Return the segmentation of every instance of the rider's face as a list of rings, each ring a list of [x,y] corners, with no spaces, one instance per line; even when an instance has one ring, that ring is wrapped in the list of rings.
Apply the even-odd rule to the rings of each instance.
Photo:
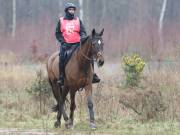
[[[73,8],[69,8],[68,11],[70,14],[75,14],[75,9]]]

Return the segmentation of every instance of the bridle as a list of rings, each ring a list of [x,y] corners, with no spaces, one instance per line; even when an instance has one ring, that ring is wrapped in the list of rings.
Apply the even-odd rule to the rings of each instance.
[[[81,48],[82,44],[80,41],[80,54],[87,60],[91,62],[95,61],[94,60],[93,58],[87,56],[83,53]],[[88,50],[89,52],[89,47]],[[91,44],[92,46],[92,43]]]
[[[94,60],[93,58],[89,57],[82,52],[81,49],[81,47],[82,45],[80,41],[80,54],[87,60],[91,62],[95,61]],[[103,53],[99,52],[97,54],[98,57],[102,56],[102,54]],[[94,45],[96,44],[91,42],[91,46]],[[89,47],[88,50],[89,52]],[[92,40],[92,39],[91,38],[91,40]]]

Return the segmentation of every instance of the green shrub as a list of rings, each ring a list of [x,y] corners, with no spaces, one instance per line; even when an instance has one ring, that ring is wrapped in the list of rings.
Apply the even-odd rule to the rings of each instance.
[[[48,101],[52,94],[51,89],[51,88],[47,79],[43,74],[42,70],[40,70],[36,72],[37,77],[36,78],[30,85],[27,89],[26,87],[27,92],[31,95],[33,96],[33,98],[37,101],[39,101],[40,111],[41,113],[45,113],[45,111],[46,105]]]
[[[143,59],[142,60],[138,54],[133,54],[129,56],[123,56],[123,69],[125,73],[126,81],[126,85],[129,86],[133,86],[131,87],[138,86],[139,82],[141,77],[140,77],[145,65],[145,63]]]

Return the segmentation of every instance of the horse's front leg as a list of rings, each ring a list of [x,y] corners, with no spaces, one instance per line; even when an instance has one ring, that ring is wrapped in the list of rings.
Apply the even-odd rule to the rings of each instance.
[[[91,84],[86,87],[85,88],[85,92],[86,96],[85,94],[86,98],[87,104],[89,112],[90,124],[91,125],[89,125],[91,129],[95,129],[96,127],[94,115],[93,105],[92,96],[92,85]]]
[[[70,114],[69,119],[70,117],[69,121],[69,125],[68,123],[67,128],[73,128],[74,115],[74,111],[76,107],[75,100],[75,96],[76,92],[74,91],[70,91],[70,97],[71,101],[70,110]]]

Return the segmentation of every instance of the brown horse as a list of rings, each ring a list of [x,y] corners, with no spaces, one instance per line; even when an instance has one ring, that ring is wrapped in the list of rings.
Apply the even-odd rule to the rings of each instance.
[[[62,113],[64,118],[66,127],[69,128],[73,127],[74,113],[75,107],[76,109],[75,100],[75,95],[78,90],[84,87],[86,96],[87,104],[89,111],[90,121],[90,125],[91,129],[96,127],[95,123],[93,107],[92,96],[92,86],[93,70],[92,63],[94,59],[97,61],[98,66],[102,66],[104,64],[103,49],[103,41],[102,37],[104,29],[99,33],[96,33],[95,29],[94,28],[91,34],[91,35],[86,37],[84,41],[75,51],[69,61],[66,65],[65,70],[64,87],[60,87],[57,83],[57,81],[59,77],[59,57],[58,52],[57,52],[50,56],[47,63],[47,70],[50,84],[51,84],[54,96],[58,104],[54,107],[54,111],[57,111],[57,120],[55,123],[55,127],[59,127],[61,123],[60,122]],[[71,103],[70,106],[70,113],[69,120],[64,108],[64,104],[66,97],[69,92],[70,94]]]

